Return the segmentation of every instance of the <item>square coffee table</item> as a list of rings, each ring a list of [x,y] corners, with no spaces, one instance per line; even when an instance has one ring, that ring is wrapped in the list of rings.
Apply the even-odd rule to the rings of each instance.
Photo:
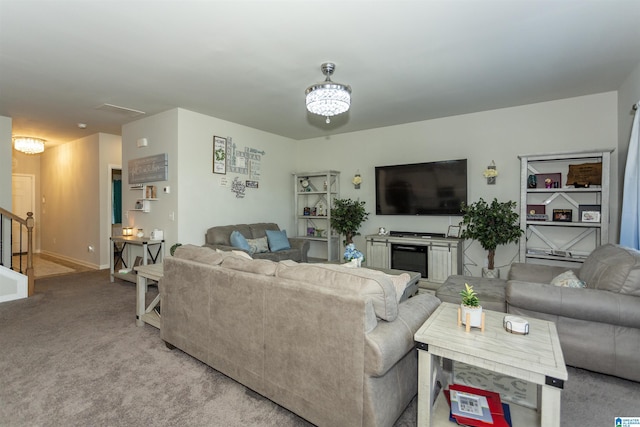
[[[525,319],[529,322],[529,334],[523,335],[508,333],[503,327],[504,313],[485,310],[485,330],[473,329],[468,334],[463,326],[457,326],[457,310],[460,305],[443,302],[414,335],[419,355],[418,401],[418,427],[449,425],[449,407],[442,393],[436,397],[436,373],[440,365],[440,358],[452,360],[479,367],[536,384],[539,388],[538,410],[521,407],[515,404],[510,403],[513,425],[523,426],[527,425],[560,427],[561,391],[568,376],[555,324],[547,321],[530,318]]]

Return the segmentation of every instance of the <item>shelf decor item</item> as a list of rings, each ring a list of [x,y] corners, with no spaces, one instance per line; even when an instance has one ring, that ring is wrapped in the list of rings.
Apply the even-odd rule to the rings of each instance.
[[[572,185],[578,188],[585,188],[591,185],[601,185],[602,181],[602,162],[596,163],[587,163],[571,165],[567,166],[569,170],[567,176],[567,185]]]
[[[518,242],[523,232],[519,224],[519,214],[515,211],[516,201],[500,202],[495,198],[490,204],[480,198],[478,202],[468,205],[463,202],[462,207],[463,219],[462,223],[465,227],[460,236],[465,239],[477,240],[488,253],[488,268],[483,270],[484,277],[499,277],[499,270],[495,270],[495,251],[497,246]]]
[[[365,209],[365,201],[346,199],[334,199],[334,205],[331,209],[331,227],[340,234],[345,234],[345,239],[344,244],[347,245],[353,243],[353,237],[360,234],[358,231],[363,222],[367,220],[369,214]]]

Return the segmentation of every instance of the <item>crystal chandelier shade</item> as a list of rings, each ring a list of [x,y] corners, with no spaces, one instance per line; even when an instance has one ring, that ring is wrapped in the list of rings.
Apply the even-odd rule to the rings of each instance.
[[[28,154],[35,154],[42,153],[44,150],[45,141],[44,139],[29,137],[13,137],[14,144],[14,148],[18,151]]]
[[[306,98],[306,105],[309,112],[326,117],[328,124],[330,121],[329,117],[344,113],[349,110],[351,101],[351,87],[343,84],[332,82],[330,78],[335,69],[335,64],[331,63],[324,63],[321,67],[322,72],[326,77],[325,81],[310,86],[305,90]]]

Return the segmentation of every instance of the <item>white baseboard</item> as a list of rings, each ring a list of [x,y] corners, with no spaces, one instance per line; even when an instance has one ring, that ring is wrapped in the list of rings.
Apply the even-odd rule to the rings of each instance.
[[[103,268],[100,265],[92,263],[66,256],[51,252],[47,251],[41,251],[41,254],[49,256],[74,263],[93,269],[98,270]]]

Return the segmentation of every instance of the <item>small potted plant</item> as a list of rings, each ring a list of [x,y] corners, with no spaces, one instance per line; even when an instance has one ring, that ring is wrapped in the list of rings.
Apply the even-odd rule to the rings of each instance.
[[[482,308],[478,297],[472,285],[465,283],[465,289],[460,292],[460,296],[462,297],[461,304],[461,322],[466,325],[467,312],[470,317],[470,327],[481,327],[482,323]]]

